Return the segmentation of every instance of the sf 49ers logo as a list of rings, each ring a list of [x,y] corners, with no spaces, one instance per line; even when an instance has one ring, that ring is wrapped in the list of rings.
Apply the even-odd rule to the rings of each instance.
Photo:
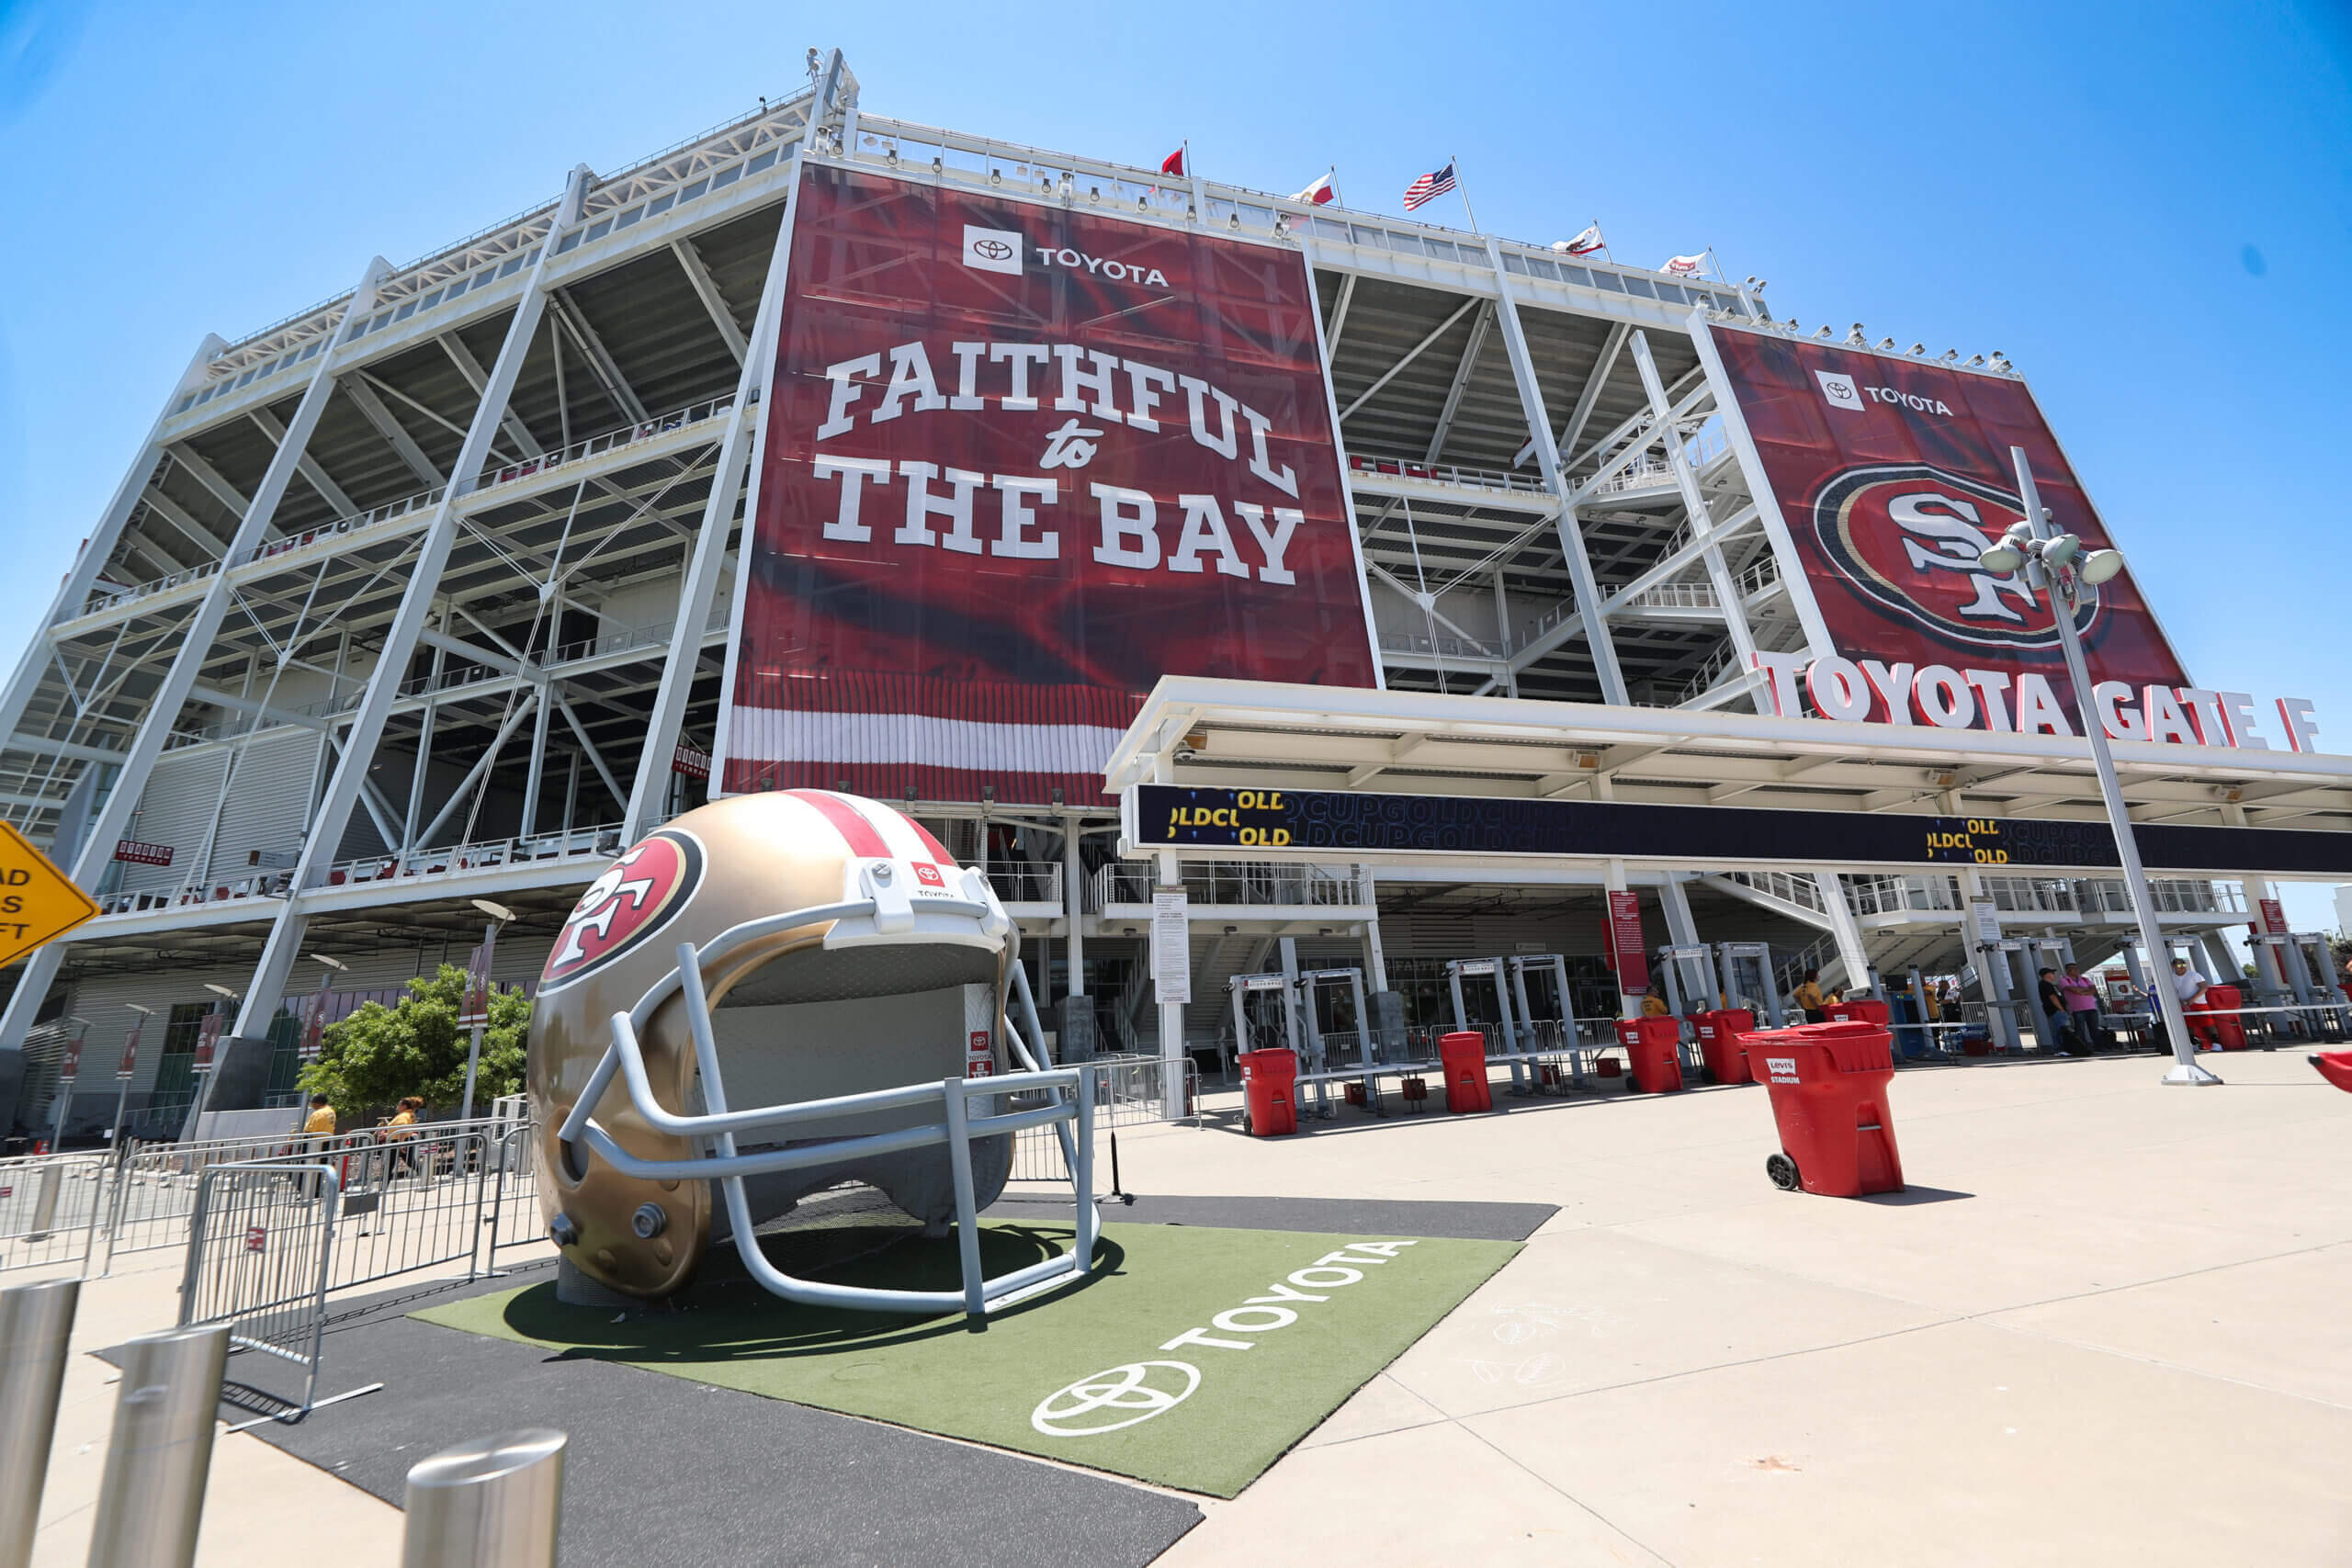
[[[1979,567],[1976,557],[2024,513],[2018,498],[2004,490],[1921,463],[1854,468],[1833,476],[1817,491],[1811,510],[1815,533],[1832,567],[1870,600],[1949,645],[1982,649],[2056,649],[2057,636],[2052,606],[2018,572],[1995,573]],[[2088,632],[2100,601],[2093,599],[2076,610],[2078,629]]]
[[[684,830],[664,828],[640,841],[607,868],[581,897],[558,936],[540,979],[543,991],[616,961],[655,934],[690,899],[703,874],[706,855],[697,839]]]

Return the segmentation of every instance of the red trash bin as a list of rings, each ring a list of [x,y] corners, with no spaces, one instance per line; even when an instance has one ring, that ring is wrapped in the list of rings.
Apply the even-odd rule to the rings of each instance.
[[[1616,1026],[1620,1043],[1626,1051],[1636,1089],[1645,1092],[1667,1092],[1682,1089],[1679,1053],[1680,1020],[1668,1016],[1619,1020]]]
[[[1749,1010],[1731,1009],[1694,1013],[1693,1020],[1702,1060],[1709,1074],[1717,1084],[1742,1084],[1755,1081],[1738,1041],[1743,1034],[1755,1031],[1756,1020]]]
[[[1882,1028],[1890,1024],[1890,1009],[1886,1001],[1871,998],[1858,998],[1828,1005],[1824,1010],[1829,1021],[1853,1021],[1867,1022]]]
[[[1887,1087],[1894,1074],[1890,1030],[1852,1021],[1749,1032],[1742,1038],[1752,1070],[1768,1086],[1782,1151],[1768,1159],[1767,1169],[1778,1186],[1821,1195],[1849,1196],[1904,1190],[1904,1181],[1888,1106]]]
[[[1476,1031],[1448,1032],[1438,1040],[1448,1112],[1458,1114],[1487,1111],[1492,1110],[1491,1088],[1487,1079],[1484,1036]]]
[[[1294,1134],[1297,1127],[1295,1100],[1297,1057],[1286,1048],[1240,1053],[1238,1056],[1244,1076],[1245,1129],[1256,1137]]]
[[[2236,1010],[2244,1001],[2237,987],[2211,984],[2194,1006],[2184,1010],[2193,1040],[2209,1040],[2224,1051],[2247,1049],[2242,1015]]]

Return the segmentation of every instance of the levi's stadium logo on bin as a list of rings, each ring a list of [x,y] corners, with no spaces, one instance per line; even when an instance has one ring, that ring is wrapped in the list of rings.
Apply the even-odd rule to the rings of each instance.
[[[1980,567],[1977,556],[2024,513],[2019,501],[2010,492],[1923,464],[1894,464],[1849,468],[1826,480],[1812,502],[1813,527],[1831,565],[1867,597],[1947,643],[1990,649],[2056,649],[2055,621],[2046,597],[2030,588],[2018,572],[1996,573]],[[2094,598],[2077,611],[2077,629],[2087,633],[2101,603]]]
[[[1772,1057],[1767,1056],[1764,1061],[1771,1082],[1793,1084],[1800,1081],[1796,1070],[1796,1064],[1793,1058]]]

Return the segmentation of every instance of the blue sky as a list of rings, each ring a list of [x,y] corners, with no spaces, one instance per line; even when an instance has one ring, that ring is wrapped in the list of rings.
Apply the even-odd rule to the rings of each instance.
[[[1486,227],[1544,243],[1600,218],[1619,257],[1645,264],[1712,244],[1730,276],[1762,275],[1779,312],[1973,352],[2002,349],[2027,375],[2193,674],[2209,686],[2313,696],[2330,749],[2352,751],[2352,682],[2342,628],[2352,603],[2339,457],[2352,441],[2352,12],[2339,5],[1575,6],[822,6],[410,4],[395,11],[310,5],[0,2],[0,535],[11,548],[0,605],[12,657],[203,333],[233,338],[348,286],[376,253],[400,263],[550,196],[575,162],[610,170],[800,85],[807,45],[843,47],[874,112],[1142,162],[1189,138],[1202,172],[1269,189],[1297,188],[1334,162],[1349,204],[1394,211],[1409,178],[1455,153]],[[2296,925],[2335,924],[2324,890],[2298,894]]]

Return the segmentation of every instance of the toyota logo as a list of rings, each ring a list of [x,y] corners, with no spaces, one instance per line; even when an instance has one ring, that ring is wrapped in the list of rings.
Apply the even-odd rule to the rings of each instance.
[[[1174,1361],[1154,1360],[1115,1367],[1073,1382],[1047,1396],[1033,1411],[1032,1427],[1048,1437],[1077,1437],[1099,1435],[1137,1424],[1170,1410],[1196,1390],[1201,1375],[1192,1365]],[[1182,1379],[1182,1388],[1167,1387]]]
[[[1001,240],[982,238],[973,240],[970,247],[974,254],[988,260],[1001,261],[1010,259],[1014,254],[1013,247]]]

